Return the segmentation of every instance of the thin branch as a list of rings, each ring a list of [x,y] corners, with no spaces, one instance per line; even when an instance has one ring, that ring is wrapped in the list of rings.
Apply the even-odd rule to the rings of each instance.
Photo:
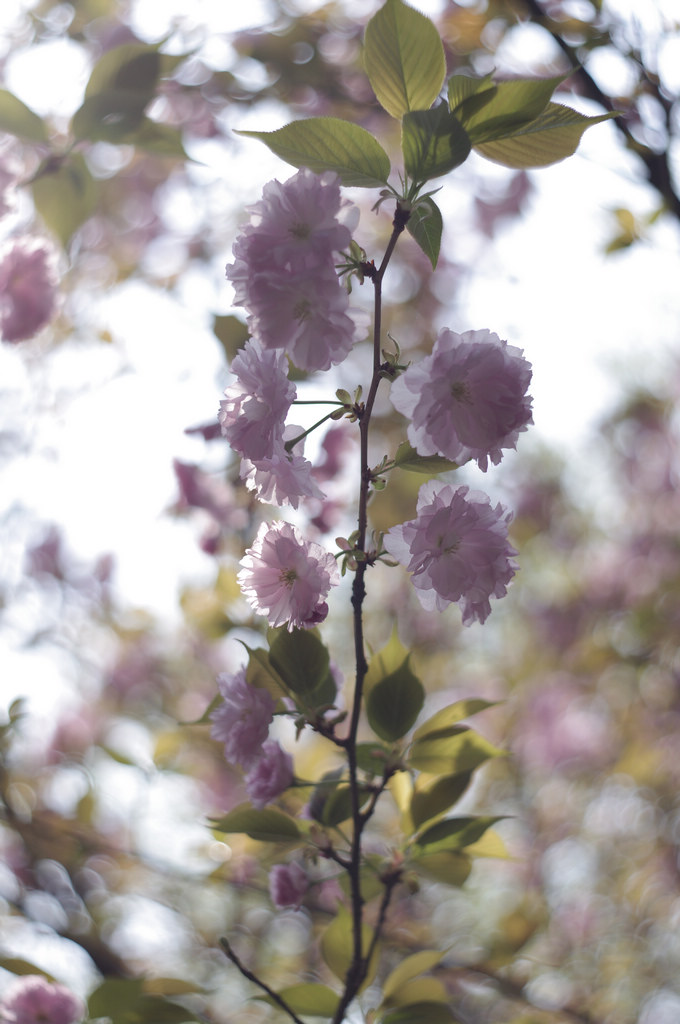
[[[252,972],[242,963],[231,947],[227,939],[223,937],[219,940],[222,948],[228,958],[237,968],[244,977],[262,989],[275,1004],[281,1009],[297,1024],[305,1024],[295,1013],[285,1000]]]

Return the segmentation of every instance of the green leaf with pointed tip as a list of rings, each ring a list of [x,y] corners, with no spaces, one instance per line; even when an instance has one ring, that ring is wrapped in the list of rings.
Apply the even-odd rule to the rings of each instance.
[[[443,102],[430,110],[417,110],[405,113],[402,122],[402,147],[406,173],[413,182],[423,183],[431,179],[448,173],[467,159],[471,149],[470,139],[457,117],[448,111],[447,104]]]
[[[258,841],[274,843],[281,842],[296,842],[302,839],[302,835],[293,819],[282,812],[271,808],[259,810],[252,808],[248,803],[240,805],[218,820],[211,823],[212,830],[223,833],[243,833]]]
[[[441,1002],[421,1001],[416,1003],[405,1005],[390,1011],[380,1017],[380,1024],[457,1024],[457,1019],[449,1008]]]
[[[73,153],[62,161],[57,162],[48,160],[41,171],[34,179],[31,186],[34,201],[37,211],[48,227],[66,247],[75,231],[94,213],[97,203],[98,187],[90,173],[83,155],[79,153]]]
[[[340,906],[337,915],[322,935],[320,946],[323,959],[332,972],[344,983],[349,968],[353,961],[354,955],[354,945],[352,920],[348,911],[344,906]],[[360,991],[369,985],[376,975],[379,957],[379,943],[377,943],[374,953],[368,966],[367,976],[361,986]],[[366,954],[373,937],[373,930],[365,923],[361,928],[362,942],[362,955]]]
[[[372,686],[366,695],[366,712],[368,721],[375,733],[383,740],[393,742],[405,735],[415,722],[423,706],[425,693],[421,682],[412,671],[409,664],[410,654],[397,669]]]
[[[433,774],[452,775],[473,770],[485,761],[498,756],[504,756],[504,752],[473,731],[463,726],[454,726],[446,733],[437,734],[434,738],[425,738],[414,741],[410,747],[408,762],[413,768]]]
[[[390,749],[384,746],[376,741],[357,744],[356,751],[357,766],[368,774],[383,776],[385,765],[390,755]]]
[[[588,117],[570,108],[551,102],[544,112],[536,119],[524,125],[511,135],[472,146],[480,155],[495,162],[514,169],[523,169],[546,166],[561,161],[574,153],[586,128],[617,116],[616,112]]]
[[[351,791],[348,785],[343,783],[332,790],[324,803],[319,821],[325,826],[332,827],[348,820],[352,815]],[[364,806],[372,794],[367,789],[360,789],[359,798],[360,807]]]
[[[418,828],[430,820],[446,812],[457,802],[467,789],[471,778],[471,772],[462,772],[454,775],[436,776],[418,789],[418,784],[423,777],[419,776],[411,799],[410,812],[414,827]]]
[[[329,671],[329,652],[314,630],[295,629],[291,632],[282,628],[271,645],[269,656],[271,665],[291,692],[305,699],[315,692],[327,679]]]
[[[428,109],[440,93],[446,70],[444,49],[437,29],[428,18],[400,0],[388,0],[383,6],[367,23],[364,39],[364,65],[371,85],[379,102],[388,113],[399,120],[407,111]]]
[[[450,994],[442,982],[437,978],[427,976],[412,979],[406,982],[389,997],[383,1000],[384,1006],[399,1007],[404,1007],[422,1003],[434,1003],[447,1004],[450,1000]]]
[[[394,458],[395,466],[404,470],[428,475],[458,468],[457,464],[439,455],[431,455],[423,456],[418,454],[406,440],[398,448]]]
[[[139,979],[130,979],[110,978],[104,980],[90,996],[88,1000],[88,1013],[91,1018],[103,1017],[118,1018],[134,1009],[143,997],[143,981]]]
[[[126,139],[126,143],[144,151],[162,157],[174,158],[186,161],[191,160],[184,148],[181,130],[169,125],[158,123],[144,116],[135,131]]]
[[[146,104],[154,96],[159,79],[170,75],[180,63],[186,60],[186,55],[172,55],[160,53],[157,45],[149,45],[141,43],[126,43],[107,51],[98,59],[93,68],[85,90],[85,97],[89,98],[110,90],[124,91],[136,94]]]
[[[433,824],[418,836],[415,841],[415,845],[425,852],[431,853],[460,850],[474,843],[502,817],[481,816],[477,817],[466,816],[458,818],[446,819]]]
[[[520,127],[538,118],[547,107],[556,88],[564,80],[566,76],[558,76],[547,79],[515,79],[496,83],[493,94],[485,104],[479,109],[468,112],[466,108],[474,99],[463,102],[457,113],[469,136],[473,146],[512,134]]]
[[[137,94],[118,90],[107,90],[86,98],[80,108],[74,113],[71,123],[71,131],[76,140],[106,141],[112,144],[122,144],[128,136],[139,128],[144,119],[144,110],[148,100],[141,102]]]
[[[39,116],[10,91],[0,88],[0,131],[31,142],[45,142],[49,138],[46,124]]]
[[[398,632],[395,625],[388,641],[383,648],[371,657],[365,679],[365,692],[369,692],[374,685],[389,674],[397,670],[409,653],[408,649],[399,640]]]
[[[447,735],[450,727],[490,707],[495,706],[495,702],[491,702],[476,698],[470,698],[457,701],[445,707],[425,721],[414,733],[414,740],[418,740],[440,736],[444,730]]]
[[[438,207],[430,196],[421,199],[412,211],[406,226],[408,231],[432,264],[433,269],[436,269],[441,243],[443,224],[441,213]]]
[[[275,131],[267,132],[238,130],[236,134],[258,139],[266,144],[280,158],[298,168],[306,167],[316,173],[331,170],[339,175],[343,185],[374,188],[386,184],[390,171],[389,157],[373,135],[359,126],[339,118],[329,117],[316,117],[293,122]]]
[[[333,990],[324,985],[317,983],[301,983],[279,990],[277,993],[296,1014],[308,1016],[333,1017],[337,1008],[339,997]],[[279,1009],[279,1004],[269,996],[255,996],[256,999],[267,1003],[274,1007]]]

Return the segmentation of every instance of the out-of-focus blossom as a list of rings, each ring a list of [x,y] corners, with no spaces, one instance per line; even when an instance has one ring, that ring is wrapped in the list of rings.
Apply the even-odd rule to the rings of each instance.
[[[180,491],[176,510],[180,511],[191,508],[199,508],[205,510],[219,523],[227,522],[234,511],[234,502],[232,493],[223,480],[219,480],[207,474],[196,465],[173,459],[173,467]]]
[[[390,395],[393,405],[411,420],[408,429],[409,442],[422,455],[438,454],[459,463],[473,459],[486,471],[489,457],[494,465],[500,462],[503,448],[515,448],[519,433],[532,423],[531,398],[526,394],[532,375],[531,366],[517,347],[510,346],[488,330],[470,331],[460,335],[444,327],[440,332],[430,355],[407,369],[392,385]]]
[[[243,460],[240,475],[250,490],[254,490],[261,501],[270,503],[280,506],[289,505],[297,509],[301,498],[308,497],[323,500],[324,495],[314,480],[312,473],[312,464],[302,455],[303,441],[288,452],[284,442],[302,434],[304,428],[293,425],[289,425],[284,432],[283,438],[275,443],[271,457],[255,461]]]
[[[36,975],[27,975],[17,978],[7,988],[0,1003],[0,1021],[4,1024],[73,1024],[84,1017],[85,1009],[82,1003],[71,991],[61,984],[48,982],[44,977]]]
[[[273,904],[278,908],[294,907],[299,908],[309,885],[309,879],[303,867],[295,862],[284,865],[275,865],[271,870],[269,876],[269,890]]]
[[[258,341],[249,339],[241,352],[236,355],[232,362],[232,372],[237,375],[237,380],[225,389],[225,398],[220,402],[219,420],[223,434],[233,449],[245,458],[255,461],[273,456],[275,441],[281,439],[285,418],[296,395],[296,387],[288,379],[286,358],[283,352],[264,350]]]
[[[254,808],[260,809],[278,797],[293,782],[293,761],[289,753],[283,749],[277,741],[269,739],[261,746],[260,756],[246,776],[244,781],[247,795]]]
[[[4,341],[17,342],[31,338],[49,322],[55,312],[57,280],[54,265],[54,256],[45,242],[24,238],[13,243],[5,252],[0,261],[0,332]]]
[[[273,717],[275,702],[266,690],[249,685],[246,680],[246,670],[244,666],[235,674],[223,673],[216,679],[223,702],[211,713],[211,736],[224,744],[225,759],[230,763],[236,763],[248,768],[261,756],[263,745],[267,739],[269,727]]]
[[[449,603],[456,602],[461,606],[464,625],[485,621],[491,610],[489,597],[503,597],[516,569],[511,557],[518,553],[508,544],[507,531],[512,514],[499,503],[493,507],[488,496],[464,486],[458,488],[436,481],[429,481],[420,488],[415,519],[391,529],[383,540],[387,551],[410,571],[420,602],[426,610],[443,610]]]
[[[4,155],[0,161],[0,218],[13,210],[14,206],[12,192],[17,180],[17,169],[13,168]]]
[[[350,351],[359,327],[347,313],[348,296],[335,271],[338,252],[350,244],[351,230],[339,219],[351,220],[349,208],[341,199],[338,176],[331,173],[317,175],[304,168],[283,184],[273,180],[264,187],[262,200],[250,207],[251,219],[233,245],[234,263],[227,266],[226,275],[234,287],[236,303],[247,309],[250,332],[267,349],[284,349],[298,368],[305,370],[325,370],[343,360]]]
[[[319,545],[305,540],[294,526],[281,520],[272,524],[261,523],[252,546],[241,561],[242,569],[238,575],[239,584],[248,601],[257,612],[266,616],[270,625],[274,627],[287,624],[289,630],[314,627],[326,618],[328,607],[324,600],[331,587],[339,583],[339,571],[334,558]]]
[[[495,194],[492,198],[480,197],[475,198],[474,205],[477,224],[483,234],[490,238],[495,236],[499,222],[516,216],[522,212],[526,201],[532,190],[531,180],[526,171],[522,170],[512,176],[504,192]]]

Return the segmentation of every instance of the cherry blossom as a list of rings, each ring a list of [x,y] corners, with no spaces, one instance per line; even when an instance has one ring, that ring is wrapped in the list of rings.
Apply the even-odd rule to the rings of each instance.
[[[517,553],[507,541],[507,528],[513,514],[499,503],[493,507],[488,496],[464,486],[458,488],[436,481],[428,481],[419,490],[416,518],[390,530],[384,538],[384,546],[389,553],[409,570],[421,604],[427,610],[442,610],[454,601],[461,605],[464,625],[485,621],[491,610],[489,598],[504,596],[516,569],[511,559]]]
[[[323,500],[324,494],[315,482],[312,473],[312,464],[302,455],[303,441],[296,445],[291,452],[286,451],[284,442],[302,434],[304,428],[290,424],[285,430],[282,439],[275,442],[271,457],[255,461],[243,460],[240,475],[246,482],[248,488],[255,491],[259,500],[280,506],[289,505],[297,510],[301,497],[311,497]]]
[[[218,676],[217,682],[222,701],[210,716],[212,721],[211,736],[224,744],[225,759],[230,763],[237,763],[248,768],[262,755],[262,747],[268,736],[269,726],[272,720],[275,702],[266,690],[249,685],[246,679],[246,670],[244,666],[235,674],[224,673]]]
[[[293,782],[293,762],[289,753],[283,749],[277,741],[268,738],[262,745],[258,759],[245,777],[246,792],[250,801],[254,808],[261,809],[280,795]]]
[[[85,1008],[81,1001],[68,989],[61,984],[48,982],[44,977],[36,975],[27,975],[16,978],[6,989],[0,1004],[0,1020],[5,1024],[73,1024],[84,1017]]]
[[[510,346],[488,330],[470,331],[460,335],[444,327],[440,332],[430,355],[407,369],[392,385],[390,396],[394,406],[411,420],[408,430],[409,441],[420,455],[439,454],[460,464],[470,459],[476,460],[481,469],[486,471],[489,457],[494,465],[500,462],[503,448],[515,448],[519,433],[532,423],[531,399],[526,393],[532,374],[530,365],[518,348]]]
[[[218,418],[223,433],[232,448],[242,456],[255,461],[272,456],[276,440],[280,439],[288,411],[296,395],[295,385],[289,381],[287,360],[283,352],[264,349],[257,340],[249,339],[242,350],[233,358],[231,370],[238,378],[224,390],[225,398],[221,401]]]
[[[29,339],[45,327],[55,312],[56,304],[56,278],[53,255],[45,243],[28,238],[23,238],[13,243],[0,260],[0,332],[4,341],[17,342]]]
[[[297,528],[283,520],[272,524],[262,523],[259,528],[253,544],[240,563],[243,567],[237,578],[244,594],[254,610],[267,617],[269,624],[274,627],[286,624],[289,630],[314,627],[326,618],[328,609],[325,599],[331,587],[339,583],[339,571],[334,558],[317,543],[304,540]]]
[[[271,870],[269,876],[269,888],[272,901],[277,908],[294,907],[299,908],[309,885],[309,879],[303,867],[295,862],[284,865],[275,865]]]

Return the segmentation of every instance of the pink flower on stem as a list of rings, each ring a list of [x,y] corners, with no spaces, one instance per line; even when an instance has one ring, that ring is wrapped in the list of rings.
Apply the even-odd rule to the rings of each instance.
[[[446,328],[440,331],[430,356],[411,366],[392,384],[390,398],[395,408],[411,420],[408,430],[409,442],[422,455],[439,454],[460,464],[470,459],[476,460],[482,470],[486,471],[489,457],[494,465],[500,462],[503,448],[515,448],[519,433],[532,423],[531,398],[526,394],[532,375],[531,366],[518,348],[509,345],[487,330],[470,331],[460,335]]]
[[[296,510],[302,497],[311,497],[323,500],[324,494],[317,485],[312,475],[313,466],[302,454],[304,439],[289,452],[285,449],[285,442],[303,434],[303,427],[290,425],[285,429],[282,440],[276,440],[271,457],[255,461],[243,460],[240,473],[249,489],[254,490],[261,501],[271,503],[278,506],[291,505]]]
[[[281,520],[271,524],[261,523],[252,546],[241,561],[242,568],[237,577],[244,595],[255,610],[266,616],[270,625],[275,627],[287,624],[289,631],[298,628],[310,628],[325,620],[329,608],[324,600],[331,587],[339,584],[340,576],[335,559],[318,544],[305,540],[294,526]]]
[[[6,251],[0,262],[0,332],[4,341],[17,342],[29,339],[39,332],[50,320],[56,308],[56,278],[53,255],[45,243],[25,238],[17,241]]]
[[[211,734],[214,739],[224,743],[225,758],[230,763],[238,763],[248,768],[261,756],[263,744],[267,741],[269,726],[273,717],[275,701],[266,690],[249,685],[246,680],[246,670],[244,666],[236,674],[222,673],[216,681],[223,701],[211,714],[212,725]]]
[[[421,605],[427,610],[443,610],[449,603],[456,602],[461,605],[464,625],[485,621],[491,610],[489,597],[503,597],[516,569],[511,557],[517,553],[508,542],[507,530],[513,514],[499,503],[493,508],[487,495],[464,486],[458,488],[436,481],[429,481],[420,488],[415,519],[393,528],[385,535],[384,544],[387,551],[410,571]]]
[[[72,1024],[83,1019],[85,1012],[85,1007],[77,997],[61,984],[48,982],[44,977],[36,975],[26,975],[15,979],[6,990],[0,1003],[0,1020],[5,1024]]]
[[[297,862],[285,865],[275,865],[269,875],[269,890],[273,904],[278,908],[293,907],[298,910],[309,886],[309,880],[306,872]]]
[[[291,755],[283,749],[277,741],[269,739],[261,746],[259,759],[253,765],[245,777],[245,786],[248,797],[254,808],[261,809],[280,795],[293,781],[293,763]]]
[[[285,419],[296,394],[296,387],[288,378],[288,364],[283,352],[265,350],[257,340],[249,339],[242,350],[234,357],[231,369],[238,379],[225,389],[225,399],[221,400],[218,418],[223,433],[232,448],[243,457],[254,461],[271,457],[276,443],[282,436]]]
[[[274,181],[265,186],[262,201],[250,208],[251,222],[245,226],[233,247],[235,262],[227,266],[226,275],[234,287],[236,303],[247,309],[249,330],[265,349],[284,349],[298,368],[309,371],[324,370],[342,361],[350,351],[359,327],[347,313],[348,296],[336,273],[337,253],[350,244],[350,229],[338,219],[345,205],[341,199],[338,176],[329,173],[319,176],[304,168],[284,183]]]

